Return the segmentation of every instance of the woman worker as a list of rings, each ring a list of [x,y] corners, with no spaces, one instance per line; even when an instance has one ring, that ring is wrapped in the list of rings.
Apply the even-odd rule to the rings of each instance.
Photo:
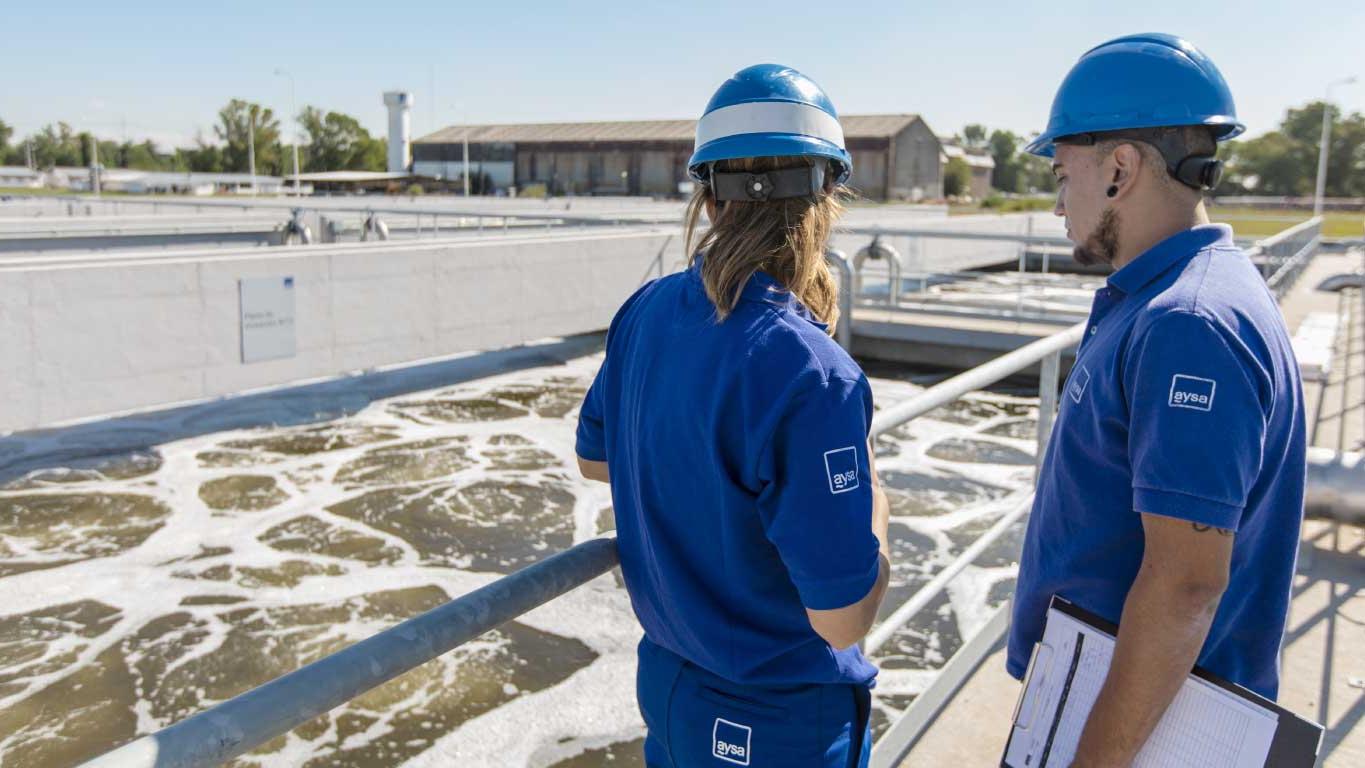
[[[838,318],[837,287],[823,255],[852,166],[833,105],[816,83],[791,68],[762,64],[742,70],[720,86],[698,124],[689,173],[698,184],[685,221],[691,268],[642,286],[620,309],[609,327],[605,360],[581,407],[575,447],[584,476],[611,484],[622,573],[644,636],[639,646],[637,696],[647,730],[646,765],[668,768],[699,766],[863,766],[868,761],[870,690],[877,671],[856,646],[874,620],[888,581],[887,502],[875,476],[869,434],[873,408],[869,383],[856,362],[830,338]],[[692,247],[703,209],[711,225]]]

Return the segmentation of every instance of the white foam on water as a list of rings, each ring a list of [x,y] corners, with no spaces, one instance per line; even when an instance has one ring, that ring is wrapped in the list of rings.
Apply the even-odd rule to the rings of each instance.
[[[0,491],[0,500],[56,493],[140,494],[169,509],[163,526],[140,544],[114,554],[0,578],[0,602],[8,618],[81,600],[98,601],[119,611],[113,627],[91,638],[69,633],[49,642],[29,667],[46,671],[16,675],[17,688],[0,697],[0,712],[65,678],[113,646],[122,646],[130,669],[147,659],[148,649],[131,649],[129,638],[158,617],[185,613],[201,639],[176,646],[181,654],[167,661],[168,671],[187,666],[221,649],[235,626],[222,618],[226,610],[250,609],[264,616],[276,609],[341,603],[379,592],[436,586],[453,598],[501,577],[501,573],[470,570],[471,555],[451,556],[452,566],[431,562],[406,538],[326,508],[376,490],[404,488],[406,493],[444,493],[490,479],[565,490],[572,495],[572,541],[598,536],[598,518],[611,502],[608,486],[579,478],[573,449],[576,408],[561,416],[541,417],[532,408],[503,419],[442,421],[420,407],[444,399],[479,400],[500,389],[568,387],[558,376],[586,388],[602,359],[600,353],[555,366],[524,370],[373,403],[353,415],[322,426],[335,441],[383,434],[384,439],[312,453],[294,454],[226,447],[228,443],[314,434],[318,426],[232,430],[158,445],[163,464],[150,474],[119,480],[98,477],[70,482],[42,482],[33,487]],[[511,699],[439,736],[405,765],[542,766],[644,733],[634,698],[635,645],[641,635],[626,594],[608,574],[519,619],[528,627],[582,643],[598,656],[547,689],[529,691],[505,682],[500,690]],[[930,516],[897,514],[894,521],[934,542],[923,568],[930,571],[946,565],[965,544],[948,535],[964,525],[982,529],[1012,505],[1031,479],[1032,466],[949,460],[929,454],[941,440],[972,440],[1029,454],[1033,440],[982,434],[986,430],[1031,417],[1032,399],[978,394],[967,399],[985,414],[966,424],[925,417],[908,426],[908,436],[890,439],[899,453],[877,457],[878,470],[969,481],[1000,498],[961,504],[927,491],[918,496],[949,509]],[[333,481],[344,466],[379,449],[433,439],[461,440],[470,464],[429,480],[355,485]],[[340,530],[376,539],[396,553],[392,562],[375,564],[303,550],[283,551],[259,538],[273,528],[306,514]],[[267,476],[289,498],[261,510],[215,511],[199,494],[205,482],[242,475]],[[948,590],[949,604],[964,638],[986,619],[990,587],[1013,576],[1013,567],[967,569]],[[292,766],[335,749],[336,721],[323,735],[306,739],[291,733],[282,750],[251,758],[263,766]],[[316,649],[356,642],[395,622],[352,614],[306,640]],[[341,746],[388,738],[401,711],[421,711],[431,695],[419,687],[405,700],[382,711],[364,710],[375,719]],[[542,466],[492,469],[505,447],[490,443],[496,435],[517,435],[550,456]],[[41,542],[0,537],[2,562],[34,564],[66,560],[62,552],[43,551]],[[883,670],[877,695],[911,695],[923,689],[933,670]],[[493,635],[447,657],[440,673],[451,682],[459,675],[460,661],[507,644],[505,635]],[[294,584],[273,586],[249,581],[242,569],[277,569],[290,560],[306,572]],[[920,390],[904,380],[873,379],[878,406],[888,407]],[[0,736],[0,760],[20,743],[55,735],[54,727]],[[169,725],[145,699],[134,707],[140,734]],[[244,466],[208,466],[197,457],[205,451],[224,451],[247,462]],[[183,603],[209,596],[241,598],[235,605]],[[188,577],[215,569],[229,574],[226,580]],[[268,636],[288,643],[290,627],[281,625]],[[227,547],[231,551],[201,557],[204,547]],[[501,406],[523,408],[515,399],[502,399]]]

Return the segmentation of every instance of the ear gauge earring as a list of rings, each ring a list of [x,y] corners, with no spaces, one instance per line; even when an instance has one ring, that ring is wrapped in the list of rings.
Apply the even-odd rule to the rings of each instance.
[[[1112,185],[1105,191],[1108,198],[1113,198],[1117,195],[1118,191],[1118,185]]]

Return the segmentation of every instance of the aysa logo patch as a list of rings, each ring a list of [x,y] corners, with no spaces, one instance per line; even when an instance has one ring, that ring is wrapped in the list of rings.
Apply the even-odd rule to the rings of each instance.
[[[1216,386],[1215,380],[1182,374],[1177,374],[1173,376],[1168,402],[1169,406],[1205,411],[1210,411],[1212,407]]]
[[[843,448],[827,451],[824,455],[831,494],[836,494],[850,491],[859,487],[857,453],[855,445]]]
[[[722,718],[716,718],[713,728],[713,756],[732,763],[745,766],[750,765],[751,745],[751,727],[729,721]]]
[[[1084,365],[1079,365],[1073,374],[1067,389],[1069,395],[1074,402],[1079,403],[1090,380],[1090,374],[1088,370]]]

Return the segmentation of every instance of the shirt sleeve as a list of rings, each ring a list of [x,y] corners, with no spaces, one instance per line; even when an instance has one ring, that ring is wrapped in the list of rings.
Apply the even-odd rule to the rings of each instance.
[[[861,600],[874,585],[879,571],[878,542],[871,529],[872,501],[867,443],[872,413],[872,394],[865,378],[854,381],[832,379],[793,398],[771,438],[762,474],[770,476],[758,502],[767,537],[774,544],[805,607],[816,610],[841,608]]]
[[[605,358],[581,405],[576,432],[575,453],[582,459],[593,461],[606,461],[603,395],[604,382],[607,363]]]
[[[605,438],[605,383],[611,358],[612,342],[623,319],[634,304],[658,283],[659,279],[653,279],[640,286],[618,309],[608,327],[605,345],[608,352],[581,405],[576,433],[575,452],[581,458],[592,461],[607,461]]]
[[[1235,531],[1262,463],[1267,415],[1260,393],[1269,389],[1258,385],[1267,375],[1247,350],[1200,315],[1179,312],[1158,319],[1135,345],[1127,370],[1130,417],[1129,448],[1133,481],[1133,508],[1139,512],[1171,517]]]

